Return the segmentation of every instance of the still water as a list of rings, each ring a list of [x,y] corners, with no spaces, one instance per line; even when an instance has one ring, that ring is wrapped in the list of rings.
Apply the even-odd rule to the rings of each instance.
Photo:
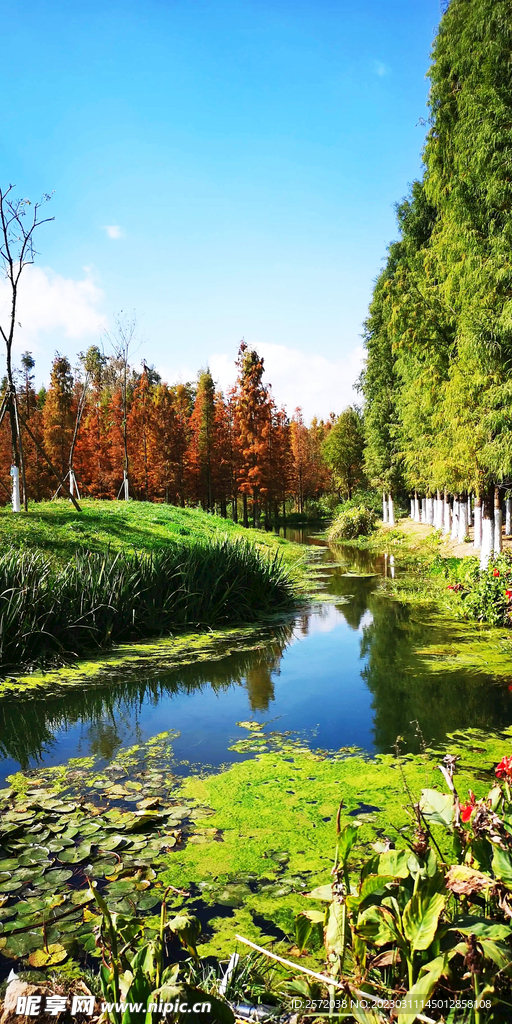
[[[387,557],[371,558],[363,552],[332,551],[303,530],[289,530],[287,536],[295,542],[317,544],[317,567],[322,579],[322,598],[276,624],[258,631],[258,650],[235,652],[215,661],[163,671],[156,660],[133,677],[133,673],[83,690],[67,690],[62,697],[0,699],[0,789],[6,776],[17,769],[64,763],[69,758],[95,754],[107,763],[121,747],[143,741],[168,729],[180,733],[173,745],[179,775],[204,766],[216,766],[248,756],[228,750],[232,742],[248,734],[235,723],[251,719],[275,730],[296,732],[315,747],[334,750],[355,746],[371,753],[390,752],[399,733],[410,750],[419,749],[413,721],[418,721],[426,741],[439,740],[457,727],[499,728],[512,723],[512,693],[482,668],[458,668],[455,660],[444,666],[421,656],[422,646],[460,642],[456,627],[432,613],[414,610],[377,592],[379,577],[392,571]]]

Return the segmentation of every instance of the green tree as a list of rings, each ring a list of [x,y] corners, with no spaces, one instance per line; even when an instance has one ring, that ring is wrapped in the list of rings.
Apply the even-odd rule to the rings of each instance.
[[[363,417],[361,411],[356,407],[348,407],[339,415],[323,443],[322,449],[325,460],[331,471],[334,484],[340,496],[350,499],[355,488],[364,481],[364,438]]]

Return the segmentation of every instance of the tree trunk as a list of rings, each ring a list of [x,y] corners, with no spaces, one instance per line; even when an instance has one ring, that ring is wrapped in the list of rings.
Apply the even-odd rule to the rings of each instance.
[[[508,537],[512,532],[512,498],[506,498],[506,512],[505,533]]]
[[[482,540],[480,562],[480,568],[485,569],[493,553],[494,541],[494,517],[493,494],[491,489],[487,489],[484,495],[483,504],[482,527]]]
[[[391,492],[388,496],[389,506],[389,516],[388,520],[390,526],[395,526],[394,504]]]
[[[414,500],[412,497],[410,500],[410,517],[413,521],[414,519]]]
[[[468,535],[467,518],[467,502],[462,498],[459,504],[459,515],[458,538],[459,543],[464,543]]]
[[[434,522],[434,504],[433,499],[430,495],[426,499],[426,517],[427,525],[433,526]]]
[[[482,545],[482,500],[480,495],[476,493],[474,504],[474,536],[473,545],[475,549],[480,549]]]
[[[244,492],[243,497],[243,526],[248,529],[248,515],[247,500],[247,496]]]
[[[502,550],[502,513],[499,487],[495,485],[494,492],[494,533],[493,548],[495,553],[500,553]]]
[[[454,495],[453,504],[452,523],[451,540],[457,541],[458,537],[459,517],[459,499],[458,495]]]
[[[427,521],[427,501],[426,497],[421,499],[421,521],[425,525]]]
[[[446,537],[450,534],[451,530],[451,513],[450,504],[447,491],[445,489],[444,493],[443,512],[443,533]]]
[[[19,470],[18,466],[14,465],[11,466],[12,488],[12,508],[13,512],[17,513],[21,511],[20,502]]]
[[[420,508],[418,495],[415,490],[414,501],[414,520],[419,523],[420,521]]]
[[[388,506],[385,492],[384,491],[382,496],[383,510],[383,514],[382,518],[384,524],[387,524],[389,520],[388,519]]]
[[[468,493],[467,502],[467,520],[468,530],[472,525],[472,510],[471,495],[472,494]]]

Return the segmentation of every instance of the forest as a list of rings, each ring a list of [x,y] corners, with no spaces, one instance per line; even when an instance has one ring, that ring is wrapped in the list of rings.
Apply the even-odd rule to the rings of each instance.
[[[74,494],[105,499],[134,499],[197,506],[244,523],[274,522],[289,509],[302,514],[306,509],[321,514],[329,505],[321,504],[322,497],[335,502],[352,495],[353,489],[363,481],[362,457],[363,451],[362,415],[357,408],[348,408],[337,418],[333,412],[326,422],[315,418],[308,427],[298,407],[290,419],[285,409],[277,406],[270,386],[264,383],[264,361],[242,341],[238,355],[236,384],[225,397],[218,389],[208,368],[200,372],[196,383],[165,384],[154,368],[143,362],[140,372],[128,363],[129,341],[133,337],[134,321],[120,318],[117,325],[117,343],[108,356],[96,345],[80,355],[74,371],[67,357],[55,354],[48,388],[34,389],[34,361],[30,352],[23,353],[17,377],[16,398],[20,422],[22,460],[21,474],[27,498],[42,500],[63,492],[58,479],[67,482]],[[6,416],[0,429],[1,501],[10,501],[11,434]]]
[[[424,500],[425,520],[448,531],[450,515],[461,513],[465,530],[468,495],[474,495],[475,543],[486,555],[501,548],[502,505],[512,487],[512,223],[511,132],[512,82],[510,71],[512,16],[510,2],[452,2],[444,13],[435,42],[430,73],[430,121],[423,156],[423,174],[396,208],[399,236],[388,248],[386,261],[376,280],[364,332],[367,359],[361,381],[365,402],[365,468],[370,479],[386,493],[413,497],[412,515],[419,519],[419,502]]]

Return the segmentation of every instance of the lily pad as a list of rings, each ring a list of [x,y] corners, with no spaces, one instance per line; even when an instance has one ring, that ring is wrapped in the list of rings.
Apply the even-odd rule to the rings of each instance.
[[[42,949],[37,949],[29,955],[28,959],[31,966],[38,968],[53,966],[63,962],[68,955],[66,949],[59,943],[53,943]]]
[[[70,863],[74,864],[79,863],[89,858],[91,851],[91,843],[81,843],[76,847],[72,847],[64,850],[59,853],[58,860],[63,863]]]
[[[62,885],[72,877],[72,871],[68,869],[55,869],[57,870],[52,870],[46,873],[44,880],[48,888],[49,886],[57,887]]]
[[[0,892],[4,893],[8,893],[16,891],[21,888],[24,883],[20,880],[10,879],[7,881],[0,882]]]

